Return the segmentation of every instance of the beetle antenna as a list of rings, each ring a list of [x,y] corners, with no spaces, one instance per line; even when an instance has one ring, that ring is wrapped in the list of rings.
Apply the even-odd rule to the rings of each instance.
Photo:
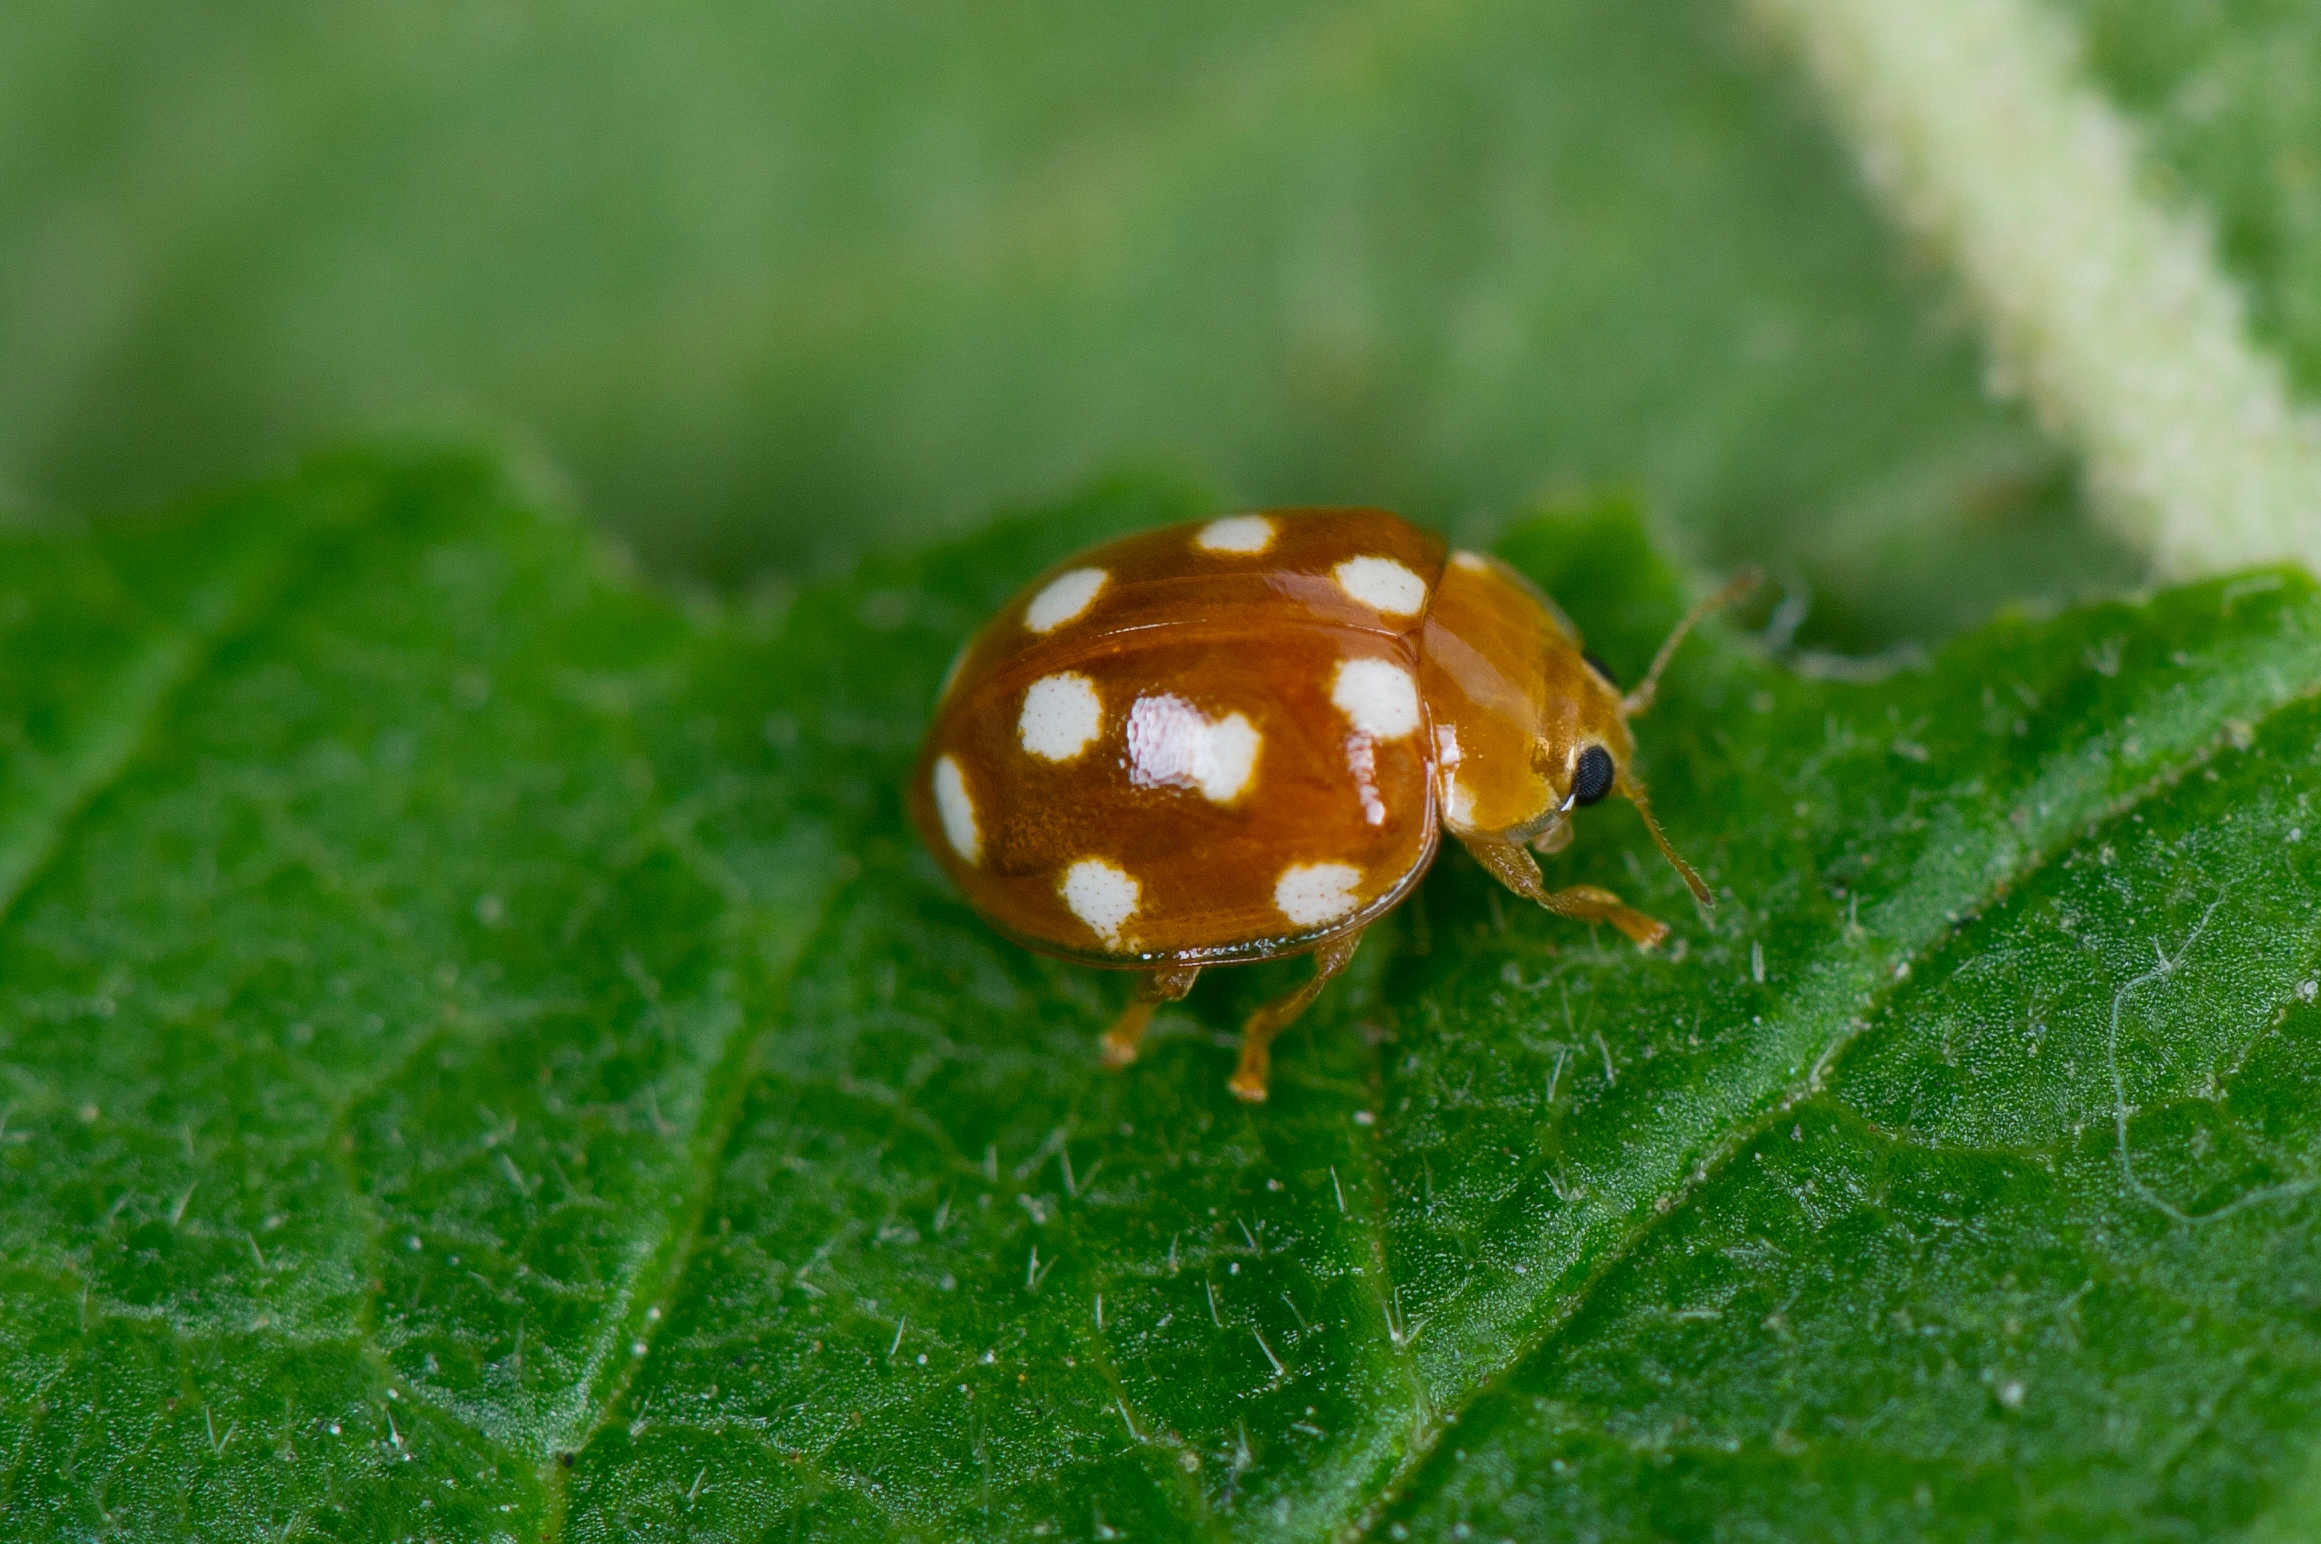
[[[1643,680],[1622,701],[1622,714],[1631,717],[1647,712],[1654,702],[1659,678],[1683,640],[1694,627],[1709,616],[1743,598],[1754,590],[1761,581],[1761,571],[1753,564],[1737,572],[1718,590],[1694,605],[1668,636],[1657,652]],[[1683,864],[1670,853],[1670,857],[1681,869]],[[1693,880],[1696,891],[1701,887]]]
[[[1643,786],[1623,772],[1619,789],[1630,801],[1641,817],[1650,835],[1663,855],[1683,879],[1698,902],[1705,906],[1715,905],[1712,892],[1699,875],[1673,847],[1652,812]]]

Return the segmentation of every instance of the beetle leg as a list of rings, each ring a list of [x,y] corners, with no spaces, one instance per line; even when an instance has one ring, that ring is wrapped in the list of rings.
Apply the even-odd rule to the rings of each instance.
[[[1509,890],[1527,899],[1545,904],[1548,893],[1538,863],[1525,848],[1517,843],[1454,833],[1460,842],[1477,861]]]
[[[1495,877],[1510,890],[1559,915],[1585,922],[1608,922],[1640,947],[1649,949],[1659,943],[1669,931],[1666,925],[1625,905],[1613,893],[1594,886],[1576,886],[1552,892],[1547,889],[1537,864],[1527,849],[1515,843],[1461,836],[1462,845]]]
[[[1585,922],[1607,921],[1642,949],[1651,949],[1665,938],[1669,930],[1667,925],[1622,903],[1617,896],[1602,888],[1581,885],[1535,897],[1545,908],[1558,915]]]
[[[1177,970],[1155,970],[1144,973],[1138,985],[1134,999],[1102,1037],[1102,1056],[1106,1066],[1123,1067],[1136,1060],[1142,1039],[1156,1004],[1179,1000],[1189,992],[1200,972],[1199,967]]]
[[[1228,1084],[1232,1094],[1245,1101],[1262,1102],[1268,1098],[1270,1041],[1301,1014],[1328,982],[1346,966],[1354,954],[1362,935],[1361,928],[1326,942],[1314,951],[1316,974],[1302,986],[1255,1011],[1244,1024],[1239,1062]]]

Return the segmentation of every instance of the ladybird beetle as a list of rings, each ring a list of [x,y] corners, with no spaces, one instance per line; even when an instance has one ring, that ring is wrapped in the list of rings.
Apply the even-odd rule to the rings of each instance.
[[[1312,953],[1314,977],[1248,1018],[1230,1090],[1247,1101],[1267,1097],[1269,1043],[1351,959],[1363,930],[1410,894],[1446,830],[1508,888],[1567,918],[1607,922],[1647,949],[1668,929],[1594,885],[1548,890],[1534,856],[1569,844],[1571,811],[1620,792],[1638,809],[1655,843],[1704,905],[1711,892],[1662,834],[1633,771],[1629,719],[1651,705],[1660,671],[1692,624],[1755,580],[1746,574],[1683,619],[1638,687],[1624,695],[1557,606],[1515,570],[1374,509],[1256,512],[1144,532],[1091,550],[1038,578],[965,646],[947,678],[908,793],[918,833],[976,910],[1006,935],[1039,952],[1144,974],[1134,1000],[1102,1038],[1108,1063],[1132,1062],[1154,1005],[1183,997],[1204,967]]]

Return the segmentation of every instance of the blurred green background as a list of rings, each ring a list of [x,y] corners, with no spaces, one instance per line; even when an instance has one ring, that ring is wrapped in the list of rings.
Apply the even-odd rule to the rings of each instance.
[[[35,515],[155,502],[353,437],[410,432],[484,437],[561,470],[579,504],[662,569],[727,583],[812,572],[1127,468],[1187,477],[1233,502],[1369,501],[1477,536],[1533,502],[1606,486],[1637,489],[1681,561],[1715,567],[1754,557],[1815,598],[1807,639],[1852,648],[1949,631],[2005,600],[2107,585],[2135,570],[2082,519],[2071,458],[1983,385],[1983,359],[1944,276],[1880,217],[1800,79],[1725,3],[1077,5],[801,0],[774,6],[484,3],[80,4],[12,5],[0,75],[0,506]]]

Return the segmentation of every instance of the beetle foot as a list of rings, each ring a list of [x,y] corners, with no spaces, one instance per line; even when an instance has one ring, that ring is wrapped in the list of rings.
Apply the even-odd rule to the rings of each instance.
[[[1124,1068],[1137,1060],[1142,1039],[1151,1018],[1154,1004],[1138,1000],[1130,1004],[1101,1038],[1101,1055],[1103,1063],[1110,1068]]]
[[[1264,1103],[1269,1097],[1270,1056],[1266,1039],[1245,1038],[1238,1065],[1228,1084],[1229,1090],[1236,1098],[1249,1103]]]
[[[1555,914],[1583,922],[1608,922],[1642,949],[1649,950],[1665,939],[1669,931],[1667,924],[1627,906],[1609,891],[1593,886],[1574,886],[1539,897],[1540,904]]]

